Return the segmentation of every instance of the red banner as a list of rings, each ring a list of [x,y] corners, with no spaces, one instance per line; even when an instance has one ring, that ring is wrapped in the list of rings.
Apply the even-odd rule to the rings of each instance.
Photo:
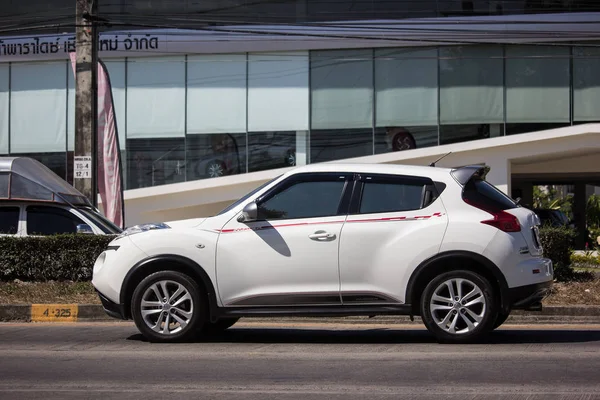
[[[97,77],[98,85],[98,122],[97,126],[98,144],[97,153],[98,188],[105,216],[120,228],[124,228],[123,184],[120,157],[120,152],[111,86],[109,77],[104,64],[99,61]],[[76,61],[76,54],[71,52],[70,57],[73,70],[75,75]]]

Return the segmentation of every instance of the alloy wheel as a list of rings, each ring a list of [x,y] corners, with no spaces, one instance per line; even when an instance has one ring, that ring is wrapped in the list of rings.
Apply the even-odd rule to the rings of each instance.
[[[443,282],[435,289],[430,301],[429,308],[434,321],[441,329],[451,334],[464,334],[474,331],[484,318],[487,310],[486,299],[482,290],[478,285],[467,279],[461,278],[453,278]]]
[[[291,153],[288,153],[286,161],[289,166],[295,166],[296,164],[296,156],[294,152],[289,152]]]
[[[180,283],[170,280],[162,280],[154,283],[147,288],[142,296],[141,305],[141,313],[144,323],[154,332],[164,335],[172,335],[177,333],[184,329],[190,322],[194,313],[194,303],[192,297],[187,289]]]
[[[209,177],[213,178],[222,176],[224,175],[224,171],[223,167],[220,163],[214,162],[216,163],[211,163],[208,167],[208,173]]]

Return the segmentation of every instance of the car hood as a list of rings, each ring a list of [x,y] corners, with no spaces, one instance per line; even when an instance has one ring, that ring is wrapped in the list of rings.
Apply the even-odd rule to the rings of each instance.
[[[208,218],[193,218],[195,219],[190,219],[171,221],[165,222],[165,224],[174,229],[180,229],[193,228],[198,226],[202,224]]]

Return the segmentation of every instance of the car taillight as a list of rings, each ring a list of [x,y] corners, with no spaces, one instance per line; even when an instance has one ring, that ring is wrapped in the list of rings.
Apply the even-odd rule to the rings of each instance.
[[[464,198],[464,201],[472,206],[492,214],[493,218],[491,219],[481,221],[481,223],[487,224],[501,230],[505,232],[521,232],[521,226],[518,219],[513,215],[502,210],[494,209],[491,207],[487,207]]]
[[[481,221],[481,222],[495,227],[505,232],[520,232],[521,228],[520,224],[518,220],[515,216],[504,211],[499,211],[491,214],[495,217],[492,219]]]

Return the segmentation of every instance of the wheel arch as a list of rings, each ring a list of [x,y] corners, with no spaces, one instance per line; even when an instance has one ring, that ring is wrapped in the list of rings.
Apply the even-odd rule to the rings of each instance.
[[[508,285],[504,276],[500,270],[492,261],[481,255],[476,253],[465,251],[449,251],[437,255],[421,263],[413,272],[408,282],[406,293],[406,302],[411,304],[414,315],[420,314],[419,307],[421,295],[427,285],[435,276],[445,272],[462,269],[471,271],[482,275],[489,280],[499,295],[500,307],[502,311],[508,312],[510,307],[510,299]]]
[[[137,263],[126,275],[124,279],[120,294],[120,302],[123,306],[124,314],[124,318],[131,319],[131,300],[136,287],[143,279],[151,274],[156,272],[169,270],[184,273],[199,284],[206,294],[208,299],[208,303],[209,319],[216,314],[217,305],[216,292],[214,286],[210,278],[204,269],[194,261],[186,257],[172,254],[165,254],[146,258]]]

